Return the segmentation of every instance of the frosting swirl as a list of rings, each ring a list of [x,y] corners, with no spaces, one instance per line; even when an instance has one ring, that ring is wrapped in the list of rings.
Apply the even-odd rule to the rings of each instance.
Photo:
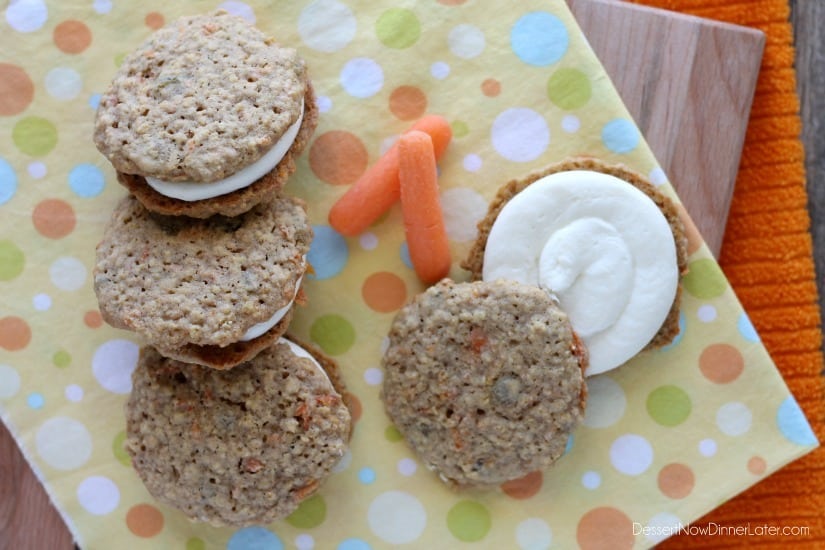
[[[598,172],[577,170],[551,174],[534,182],[507,202],[493,224],[486,243],[482,276],[485,281],[503,278],[537,285],[555,294],[589,351],[590,364],[585,374],[593,375],[618,367],[642,350],[656,334],[666,318],[676,295],[679,276],[674,238],[666,218],[653,201],[643,192],[619,178]]]

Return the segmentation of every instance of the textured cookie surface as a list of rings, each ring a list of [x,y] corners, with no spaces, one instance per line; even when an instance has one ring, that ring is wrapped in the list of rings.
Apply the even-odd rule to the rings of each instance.
[[[389,336],[389,346],[382,360],[385,373],[382,395],[388,415],[419,456],[446,481],[462,486],[483,486],[515,479],[551,465],[564,451],[570,433],[583,417],[586,393],[583,377],[587,354],[572,331],[566,316],[545,292],[536,287],[508,281],[460,283],[444,280],[413,299],[394,319]]]
[[[158,500],[181,510],[191,519],[218,525],[263,524],[288,515],[306,498],[316,491],[345,453],[351,430],[351,417],[338,389],[334,387],[327,376],[307,359],[299,358],[281,341],[263,351],[253,360],[229,371],[218,371],[183,363],[163,357],[150,347],[144,347],[133,375],[133,389],[126,406],[127,432],[126,448],[132,458],[132,464],[149,491]]]
[[[102,316],[110,325],[134,331],[162,349],[188,345],[225,347],[240,340],[251,326],[268,320],[292,300],[306,268],[305,259],[313,233],[301,200],[282,196],[236,217],[215,216],[202,220],[179,216],[163,216],[149,212],[133,197],[127,196],[116,207],[97,248],[97,259],[94,271],[94,286]]]
[[[461,267],[469,271],[473,280],[481,280],[487,239],[499,213],[509,200],[532,183],[550,174],[573,170],[587,170],[609,174],[625,181],[642,191],[659,207],[671,228],[676,249],[679,274],[686,274],[688,265],[687,236],[676,205],[645,178],[636,172],[622,165],[605,163],[597,159],[583,157],[565,160],[529,174],[523,178],[510,181],[500,188],[488,208],[488,212],[478,225],[478,236],[468,255],[461,263]],[[681,283],[670,310],[662,326],[648,345],[648,349],[659,347],[669,344],[679,333],[679,315],[681,299]]]
[[[146,208],[158,213],[168,215],[183,215],[199,218],[205,218],[215,214],[234,216],[244,213],[260,202],[271,200],[278,194],[296,168],[296,159],[308,144],[317,125],[319,113],[312,85],[308,81],[304,103],[304,114],[300,129],[292,145],[275,168],[248,186],[229,193],[211,198],[193,201],[184,201],[168,197],[158,192],[148,184],[143,176],[117,172],[118,181],[128,189]]]
[[[157,31],[125,59],[107,91],[103,94],[97,114],[94,138],[97,147],[112,163],[118,172],[154,177],[167,181],[211,182],[225,177],[260,158],[299,117],[307,85],[306,67],[294,49],[281,47],[239,17],[222,12],[213,14],[184,17]]]

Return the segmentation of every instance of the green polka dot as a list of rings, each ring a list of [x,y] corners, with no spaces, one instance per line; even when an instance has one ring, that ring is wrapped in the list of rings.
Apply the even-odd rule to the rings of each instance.
[[[665,426],[670,427],[678,425],[685,421],[691,413],[692,404],[690,398],[686,392],[679,387],[672,385],[665,385],[657,388],[650,393],[647,398],[646,405],[647,410],[652,419],[659,424]]]
[[[115,457],[123,466],[131,467],[131,459],[124,446],[126,439],[126,434],[125,430],[118,433],[115,437],[112,444],[112,450]]]
[[[561,68],[554,72],[549,79],[547,85],[547,90],[548,96],[552,103],[558,107],[565,110],[570,110],[579,108],[583,106],[589,101],[592,91],[590,81],[586,74],[577,69],[571,68]]]
[[[398,49],[402,49],[410,47],[419,39],[421,31],[420,23],[416,15],[411,10],[400,8],[394,8],[386,11],[378,18],[375,29],[379,40],[387,47]]]
[[[387,440],[391,442],[398,442],[403,440],[403,436],[396,426],[390,425],[384,430],[384,435]]]
[[[458,120],[452,123],[451,126],[453,136],[458,138],[463,137],[469,134],[469,128],[466,122]]]
[[[477,501],[469,500],[462,500],[456,504],[448,511],[447,518],[447,526],[453,536],[462,541],[467,542],[475,542],[480,540],[486,536],[491,527],[491,516],[487,508]]]
[[[683,284],[686,290],[692,295],[701,299],[709,299],[717,297],[723,294],[728,285],[725,276],[716,262],[710,259],[700,259],[689,264],[689,271],[683,278]]]
[[[197,537],[191,537],[186,542],[185,550],[205,550],[206,546],[205,542],[201,539]]]
[[[316,527],[324,522],[327,510],[325,500],[319,495],[314,495],[301,503],[297,509],[290,515],[285,520],[294,527],[301,529],[308,529]]]
[[[123,62],[127,54],[126,52],[122,52],[117,54],[114,56],[114,63],[116,67],[120,67],[120,66]]]
[[[22,119],[17,122],[13,128],[12,133],[12,139],[17,148],[24,154],[35,157],[43,156],[47,154],[55,147],[58,137],[56,127],[49,121],[43,118],[34,116],[30,116]]]
[[[52,361],[55,366],[59,368],[64,368],[68,367],[71,362],[71,355],[64,350],[58,350],[52,357]]]
[[[329,314],[317,318],[312,324],[310,328],[310,339],[317,344],[329,355],[339,355],[349,350],[355,342],[356,333],[351,323],[346,319],[336,314]]]
[[[8,240],[0,240],[0,281],[8,281],[14,279],[22,273],[24,267],[25,259],[23,251],[16,246],[15,244]]]

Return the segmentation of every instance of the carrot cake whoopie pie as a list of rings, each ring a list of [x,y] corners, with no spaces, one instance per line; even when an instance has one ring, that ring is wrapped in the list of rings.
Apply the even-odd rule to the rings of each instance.
[[[95,122],[94,142],[117,170],[118,178],[149,210],[165,214],[204,218],[217,213],[233,217],[275,196],[295,169],[295,159],[306,146],[317,125],[318,111],[305,64],[294,49],[281,46],[239,17],[220,11],[211,14],[183,17],[155,32],[123,61],[107,91],[102,95]]]
[[[219,526],[244,526],[267,523],[287,516],[321,486],[347,451],[353,420],[344,398],[345,391],[333,361],[314,348],[282,338],[247,363],[225,372],[167,359],[148,346],[142,348],[138,364],[132,375],[133,389],[126,405],[127,433],[126,448],[133,466],[149,492],[161,502],[179,509],[190,519]]]
[[[682,275],[687,272],[687,240],[684,227],[674,203],[641,175],[621,165],[614,165],[590,158],[578,158],[560,162],[504,185],[490,204],[487,215],[478,225],[479,235],[462,266],[470,272],[472,279],[488,281],[503,278],[539,286],[554,294],[587,348],[591,360],[586,375],[594,375],[620,366],[643,350],[664,346],[672,341],[678,333]]]
[[[302,200],[282,196],[257,205],[243,214],[232,217],[218,215],[205,219],[161,215],[148,211],[134,197],[126,195],[115,209],[98,246],[94,277],[94,287],[103,319],[113,327],[135,331],[164,356],[221,369],[230,368],[249,359],[272,343],[286,331],[292,316],[293,303],[303,301],[301,283],[308,266],[306,259],[313,233]]]

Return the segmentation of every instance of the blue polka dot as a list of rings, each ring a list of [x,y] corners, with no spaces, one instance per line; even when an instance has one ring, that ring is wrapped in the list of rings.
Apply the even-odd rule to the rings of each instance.
[[[314,235],[307,258],[314,271],[308,278],[319,280],[327,279],[338,275],[346,266],[349,256],[348,247],[345,238],[332,228],[325,225],[313,225]]]
[[[0,205],[1,205],[9,201],[15,193],[17,188],[17,178],[16,173],[10,164],[0,157]]]
[[[629,120],[620,118],[609,121],[603,128],[601,136],[604,144],[610,151],[621,154],[630,152],[638,146],[640,139],[640,134],[634,123]]]
[[[367,98],[372,96],[379,92],[382,88],[384,83],[384,74],[381,66],[372,59],[363,57],[352,59],[345,64],[340,74],[340,82],[347,93],[356,98]]]
[[[371,546],[366,542],[360,539],[356,538],[350,538],[345,540],[344,540],[337,546],[337,550],[371,550]]]
[[[744,312],[741,313],[737,323],[738,330],[743,338],[747,341],[756,343],[760,341],[760,338],[747,314]]]
[[[521,17],[511,29],[510,38],[511,46],[516,55],[525,63],[535,66],[546,66],[556,62],[565,54],[569,46],[569,38],[567,30],[563,22],[555,16],[546,12],[537,11],[529,13]]]
[[[358,475],[359,481],[365,484],[370,484],[374,482],[376,478],[376,473],[372,468],[368,467],[364,467],[359,470]]]
[[[27,404],[33,409],[39,409],[44,406],[45,400],[43,395],[35,392],[30,394],[27,398]]]
[[[101,98],[101,94],[99,93],[95,93],[90,96],[88,100],[88,104],[93,110],[97,110],[99,106]]]
[[[232,535],[227,544],[227,550],[283,550],[284,546],[282,542],[278,536],[265,528],[256,526],[244,528],[237,531]]]
[[[776,419],[778,427],[782,434],[790,441],[798,445],[809,446],[817,444],[817,439],[805,417],[803,412],[796,401],[792,396],[788,396],[778,408]]]
[[[400,257],[405,266],[410,269],[414,269],[411,259],[407,242],[406,241],[401,244],[400,250]]]
[[[678,345],[681,341],[683,339],[686,326],[686,318],[683,312],[680,312],[679,316],[678,325],[679,331],[670,344],[667,345],[660,348],[662,351],[666,351]]]
[[[74,193],[83,198],[89,198],[97,196],[103,191],[105,184],[105,180],[103,172],[96,166],[91,164],[78,164],[72,168],[69,174],[68,179],[70,187]]]

